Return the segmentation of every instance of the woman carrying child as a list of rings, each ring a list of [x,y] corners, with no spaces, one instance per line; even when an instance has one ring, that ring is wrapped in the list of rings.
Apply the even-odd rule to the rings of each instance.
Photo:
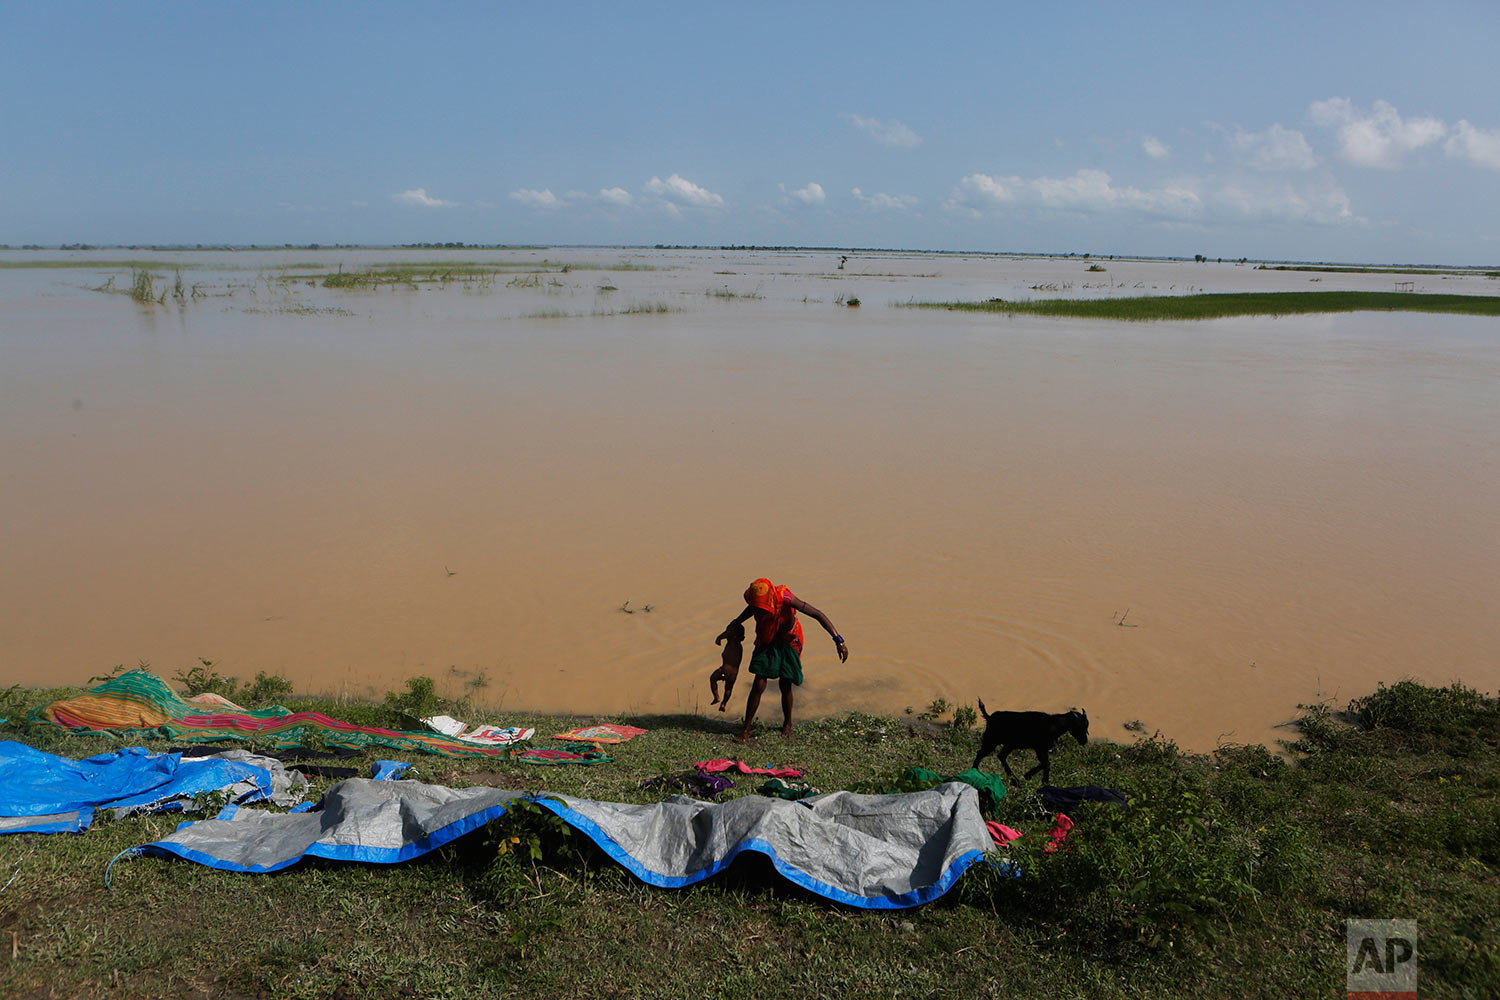
[[[843,638],[823,612],[794,596],[787,586],[778,586],[763,577],[754,581],[744,593],[746,607],[717,638],[716,642],[729,637],[733,630],[752,616],[755,620],[755,641],[749,668],[755,679],[748,697],[743,728],[735,742],[748,742],[752,722],[769,679],[776,678],[779,682],[784,719],[782,736],[789,736],[792,728],[793,686],[802,684],[801,654],[803,647],[803,631],[797,617],[799,611],[817,621],[832,638],[841,662],[847,662],[848,650]]]

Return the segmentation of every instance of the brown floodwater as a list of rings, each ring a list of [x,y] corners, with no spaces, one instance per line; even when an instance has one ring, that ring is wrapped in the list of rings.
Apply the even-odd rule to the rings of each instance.
[[[1358,314],[1143,324],[963,314],[901,308],[906,301],[1231,290],[1393,288],[1391,275],[1277,273],[1227,264],[1108,261],[1102,274],[1080,261],[907,254],[833,254],[577,249],[448,253],[446,259],[506,264],[498,277],[348,291],[285,277],[444,257],[433,250],[151,254],[162,292],[177,265],[198,296],[147,306],[93,289],[146,253],[0,254],[0,684],[72,685],[141,660],[168,679],[208,657],[223,674],[283,673],[302,691],[375,697],[420,674],[491,709],[590,713],[706,712],[719,632],[751,579],[766,575],[827,612],[850,644],[847,665],[811,621],[799,713],[924,710],[933,699],[1016,709],[1086,707],[1096,735],[1124,740],[1134,719],[1190,748],[1278,739],[1300,702],[1342,702],[1404,677],[1494,689],[1500,676],[1500,322],[1462,315]],[[1495,294],[1494,280],[1418,275],[1418,290]],[[6,268],[44,257],[74,266]]]

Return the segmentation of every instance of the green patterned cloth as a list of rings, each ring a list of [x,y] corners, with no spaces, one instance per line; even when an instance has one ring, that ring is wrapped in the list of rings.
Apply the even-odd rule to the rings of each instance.
[[[994,810],[1008,790],[1000,776],[980,771],[975,767],[945,779],[935,772],[918,767],[913,767],[904,772],[900,781],[902,791],[921,790],[946,781],[958,781],[971,785],[979,791],[984,808]]]
[[[54,724],[75,731],[103,732],[124,739],[160,738],[185,743],[242,740],[277,748],[320,744],[353,749],[378,748],[451,756],[502,756],[506,748],[470,744],[431,732],[392,730],[354,725],[313,712],[293,713],[280,705],[252,711],[211,695],[204,701],[189,701],[176,694],[161,678],[142,668],[110,679],[76,698],[55,702],[32,712],[28,721]]]

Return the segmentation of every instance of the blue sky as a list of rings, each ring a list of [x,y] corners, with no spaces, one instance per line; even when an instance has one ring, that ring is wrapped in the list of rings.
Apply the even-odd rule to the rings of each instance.
[[[0,0],[0,243],[509,243],[818,245],[1465,264],[1500,263],[1500,3],[957,3],[523,4],[35,3]]]

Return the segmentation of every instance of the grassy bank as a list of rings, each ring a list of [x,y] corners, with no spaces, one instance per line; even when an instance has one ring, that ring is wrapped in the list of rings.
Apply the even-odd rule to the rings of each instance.
[[[1500,316],[1500,296],[1479,296],[1401,292],[1322,291],[1316,292],[1212,293],[1172,296],[1144,296],[1103,299],[1048,299],[1029,301],[995,299],[979,302],[915,303],[915,307],[964,311],[1138,321],[1167,320],[1203,320],[1238,316],[1375,311],[1446,313]]]
[[[6,998],[97,995],[128,997],[764,996],[1331,997],[1344,993],[1344,920],[1358,918],[1417,919],[1422,997],[1500,995],[1500,932],[1486,915],[1500,911],[1500,721],[1495,701],[1463,687],[1430,688],[1403,681],[1345,706],[1308,706],[1286,752],[1230,745],[1208,755],[1184,754],[1167,736],[1096,732],[1087,748],[1061,742],[1052,762],[1056,785],[1098,784],[1128,792],[1131,810],[1091,803],[1070,813],[1077,824],[1064,852],[1043,854],[1050,818],[1021,783],[989,815],[1026,833],[1009,851],[1023,874],[1010,879],[977,865],[937,904],[895,913],[854,912],[802,894],[750,855],[720,876],[689,890],[650,889],[543,814],[512,817],[412,863],[384,866],[308,861],[275,875],[235,875],[176,860],[141,858],[118,863],[106,890],[104,867],[118,851],[170,833],[179,817],[104,818],[84,836],[0,836],[0,991]],[[911,765],[950,775],[972,764],[978,734],[951,721],[854,715],[803,723],[790,743],[765,729],[747,749],[729,743],[730,719],[713,716],[609,717],[650,731],[609,751],[616,761],[586,768],[536,767],[494,759],[416,758],[418,779],[454,785],[486,784],[633,802],[655,801],[641,781],[716,756],[799,764],[820,789],[886,790]],[[0,705],[1,737],[77,758],[118,747],[107,738],[15,724],[28,709],[78,692],[10,690]],[[430,688],[418,684],[382,705],[345,705],[288,696],[274,678],[260,678],[259,693],[297,710],[317,710],[355,723],[392,725],[401,713],[432,708]],[[485,713],[470,720],[536,726],[539,738],[580,721]],[[741,778],[732,794],[754,794],[754,779]]]

